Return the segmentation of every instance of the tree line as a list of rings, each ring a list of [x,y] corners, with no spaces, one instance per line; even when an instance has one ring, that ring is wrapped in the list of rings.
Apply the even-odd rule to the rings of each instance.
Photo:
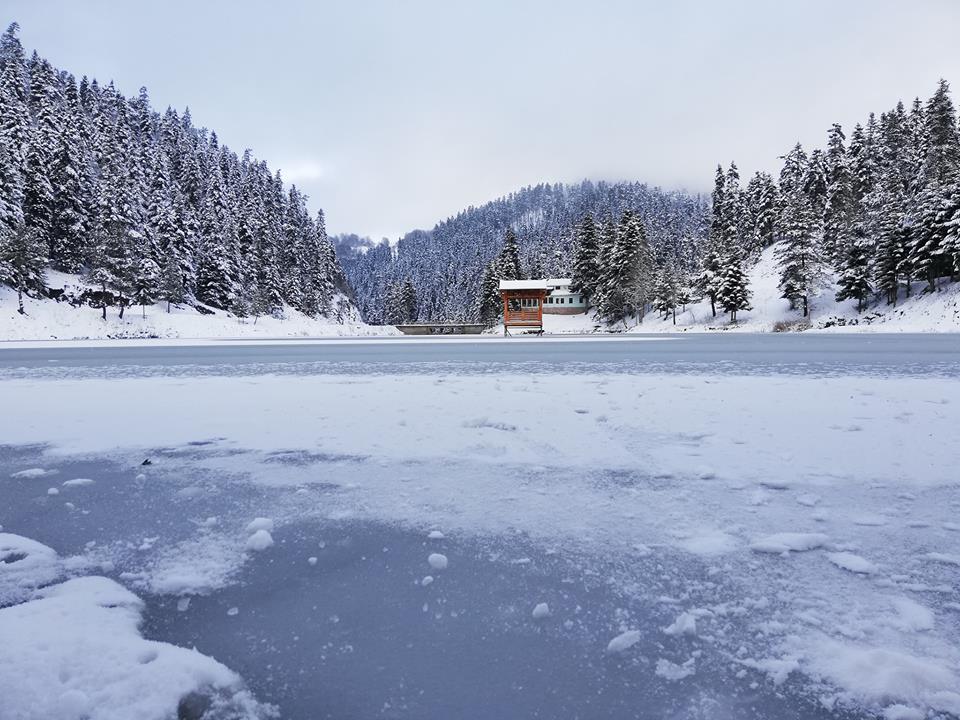
[[[829,270],[836,276],[836,300],[855,300],[860,312],[873,300],[895,305],[902,291],[909,298],[915,282],[923,282],[927,291],[935,291],[943,278],[955,279],[960,271],[960,132],[948,82],[942,79],[928,102],[915,99],[908,110],[902,102],[878,117],[871,112],[865,124],[856,123],[848,138],[839,123],[828,130],[826,148],[807,153],[799,142],[784,157],[778,180],[758,171],[742,190],[735,163],[726,172],[717,167],[709,234],[695,286],[713,305],[727,311],[742,304],[729,298],[732,291],[741,296],[740,282],[730,282],[741,274],[743,263],[755,259],[762,249],[778,241],[776,252],[781,295],[808,317],[813,296],[822,288]]]
[[[0,38],[0,281],[15,287],[22,295],[46,292],[44,273],[47,268],[83,275],[102,291],[96,294],[105,319],[108,305],[116,305],[122,318],[125,306],[164,302],[169,305],[196,301],[243,316],[280,315],[287,305],[311,316],[341,316],[350,310],[346,283],[327,232],[322,211],[310,215],[305,196],[245,150],[241,157],[219,142],[216,133],[194,126],[188,109],[181,115],[169,107],[163,114],[152,109],[146,89],[129,99],[113,87],[58,70],[35,52],[27,60],[14,22]]]

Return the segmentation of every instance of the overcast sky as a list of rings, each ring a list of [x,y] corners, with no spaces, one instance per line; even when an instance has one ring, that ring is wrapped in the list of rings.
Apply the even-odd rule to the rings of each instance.
[[[4,0],[4,14],[22,24],[21,40],[65,70],[115,82],[128,96],[146,84],[156,108],[190,106],[195,123],[215,129],[223,142],[239,152],[248,147],[310,195],[312,208],[324,207],[330,231],[394,237],[415,228],[427,228],[461,209],[540,181],[574,181],[584,178],[636,179],[663,186],[709,191],[715,164],[736,159],[743,177],[757,169],[775,170],[777,157],[797,141],[820,146],[832,121],[848,125],[917,95],[927,99],[941,75],[960,86],[960,0],[582,0],[578,2],[507,0],[345,0],[341,2],[275,2]]]

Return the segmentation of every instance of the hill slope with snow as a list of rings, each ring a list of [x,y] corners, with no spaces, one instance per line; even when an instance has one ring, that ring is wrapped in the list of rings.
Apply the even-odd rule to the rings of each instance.
[[[642,323],[631,328],[630,332],[736,331],[764,332],[803,329],[848,332],[854,331],[877,332],[960,332],[960,283],[945,284],[934,293],[927,292],[926,283],[914,282],[909,299],[902,290],[897,304],[873,303],[861,313],[857,312],[856,301],[835,301],[836,288],[834,275],[828,274],[826,283],[812,302],[811,317],[805,320],[800,310],[791,310],[788,301],[782,299],[777,285],[779,275],[774,246],[765,250],[756,264],[749,271],[752,310],[739,312],[737,323],[730,323],[726,315],[712,316],[708,300],[688,305],[684,312],[678,312],[675,327],[671,318],[664,319],[656,313],[648,314]]]
[[[19,314],[16,291],[0,284],[0,341],[139,338],[199,338],[348,336],[398,334],[395,328],[370,326],[362,321],[354,305],[343,295],[335,297],[333,318],[310,317],[289,307],[284,308],[283,317],[240,318],[228,312],[199,304],[173,306],[168,314],[166,304],[127,307],[122,320],[116,307],[108,307],[106,321],[101,316],[101,309],[83,305],[75,305],[66,300],[41,299],[24,297],[25,314]],[[75,297],[90,287],[77,276],[48,270],[47,283],[49,288],[63,289],[65,296]]]

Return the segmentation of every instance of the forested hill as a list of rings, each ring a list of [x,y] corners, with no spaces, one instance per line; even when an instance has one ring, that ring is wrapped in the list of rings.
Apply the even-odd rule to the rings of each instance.
[[[640,183],[585,182],[575,185],[545,184],[529,187],[481,206],[469,208],[435,226],[431,231],[410,231],[394,248],[384,243],[357,251],[357,240],[338,243],[339,257],[365,320],[376,323],[394,320],[387,311],[404,289],[415,292],[415,305],[404,301],[413,310],[411,319],[429,320],[474,319],[479,312],[478,301],[484,269],[501,250],[507,229],[513,229],[518,239],[522,272],[529,277],[569,277],[572,272],[575,227],[588,212],[599,220],[620,217],[625,210],[633,210],[643,222],[652,251],[661,261],[674,260],[679,267],[694,268],[709,225],[709,199],[679,192],[668,192]]]
[[[58,70],[36,53],[27,59],[13,24],[0,39],[0,281],[34,296],[45,293],[44,271],[51,268],[80,275],[99,288],[96,302],[119,309],[132,304],[199,302],[240,315],[279,315],[287,305],[312,316],[332,316],[349,310],[345,282],[326,232],[322,212],[310,216],[304,196],[294,187],[285,187],[280,177],[246,151],[240,156],[218,142],[216,133],[194,126],[188,110],[181,114],[170,108],[160,114],[151,107],[145,88],[129,99],[113,86]]]

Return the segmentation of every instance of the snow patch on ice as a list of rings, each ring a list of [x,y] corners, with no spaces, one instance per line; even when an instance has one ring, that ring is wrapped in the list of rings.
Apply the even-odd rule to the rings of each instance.
[[[56,552],[47,546],[25,537],[9,533],[0,533],[0,605],[4,605],[19,602],[31,596],[35,589],[56,581],[62,574],[62,565]]]
[[[675,619],[673,623],[663,629],[663,633],[672,636],[696,635],[697,631],[696,622],[696,617],[693,613],[684,612]]]
[[[273,532],[274,528],[274,522],[272,519],[263,517],[257,517],[246,526],[246,532],[251,533],[256,533],[257,531],[264,530],[268,532]]]
[[[878,570],[877,566],[871,562],[860,556],[850,552],[835,552],[826,554],[827,559],[836,566],[847,571],[860,574],[875,574]]]
[[[0,689],[4,717],[66,720],[83,717],[99,720],[164,720],[177,715],[181,700],[193,692],[209,698],[211,706],[227,716],[246,719],[272,716],[272,709],[257,702],[234,672],[199,652],[145,639],[138,633],[144,604],[138,597],[115,582],[103,577],[90,576],[73,579],[41,590],[38,598],[0,609],[0,635],[3,639],[3,651],[0,655]]]
[[[609,641],[606,650],[607,654],[618,654],[627,650],[636,644],[641,638],[641,634],[639,630],[628,630],[618,635]]]
[[[33,468],[27,469],[12,473],[10,477],[18,479],[32,479],[44,477],[57,474],[59,472],[55,469]]]
[[[828,540],[828,536],[821,533],[807,533],[785,532],[770,535],[760,538],[749,545],[751,549],[757,552],[778,554],[783,553],[808,551],[822,547]]]
[[[248,550],[260,552],[267,549],[273,545],[274,541],[269,531],[265,529],[257,529],[247,540],[245,546]]]
[[[537,620],[546,618],[550,616],[551,612],[548,604],[544,602],[536,604],[532,611],[532,615],[533,619]]]
[[[435,570],[445,570],[448,566],[448,559],[445,555],[438,553],[431,553],[427,560],[430,566]]]
[[[677,664],[662,658],[657,660],[655,671],[656,675],[672,682],[684,679],[695,674],[695,658],[691,658],[682,664]]]

